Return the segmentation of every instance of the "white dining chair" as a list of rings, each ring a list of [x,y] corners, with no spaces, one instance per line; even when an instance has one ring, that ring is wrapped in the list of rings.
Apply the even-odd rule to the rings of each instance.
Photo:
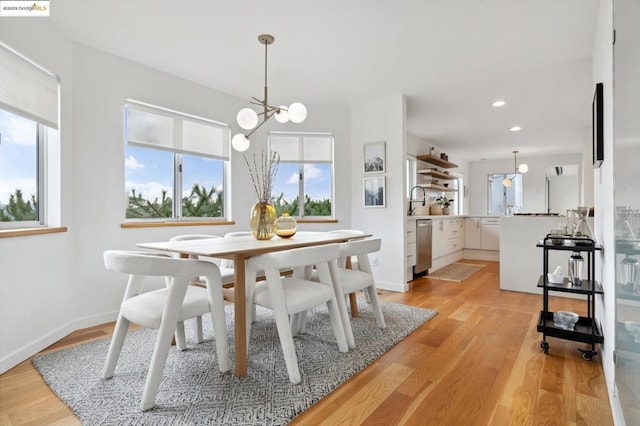
[[[293,339],[292,326],[296,321],[297,315],[319,305],[326,304],[339,351],[347,352],[348,348],[337,300],[331,277],[331,269],[336,270],[339,247],[335,244],[331,244],[269,253],[250,258],[247,263],[248,276],[247,281],[247,303],[254,303],[272,310],[274,315],[290,381],[298,384],[301,380]],[[254,285],[249,285],[257,270],[264,270],[267,279]],[[318,271],[319,281],[310,281],[311,268],[315,265]],[[292,276],[281,276],[281,268],[292,268],[297,272]],[[250,336],[251,322],[247,323],[247,336]],[[300,276],[298,271],[305,269],[305,276]]]
[[[184,234],[171,237],[169,241],[185,241],[223,238],[219,236],[207,234]],[[179,321],[176,331],[175,339],[177,348],[183,351],[186,347],[186,343],[184,323]],[[219,267],[221,276],[221,281],[223,285],[229,285],[233,283],[234,279],[234,272],[233,268],[225,268]],[[196,335],[197,343],[202,343],[204,339],[203,333],[202,316],[195,317],[196,329]],[[188,258],[204,260],[215,263],[219,266],[220,261],[210,257],[199,257],[191,254]],[[233,289],[227,289],[223,288],[223,293],[226,300],[233,300]],[[205,283],[199,276],[192,278],[192,284],[201,286]]]
[[[381,247],[381,238],[368,238],[370,239],[354,240],[339,244],[340,250],[340,258],[355,257],[357,260],[356,267],[348,268],[342,267],[338,268],[340,283],[344,296],[363,290],[367,301],[371,303],[378,327],[384,329],[386,325],[377,294],[374,277],[369,258],[369,254],[379,251]]]
[[[116,323],[103,371],[103,378],[108,379],[113,377],[130,323],[134,323],[149,328],[158,329],[156,340],[144,388],[140,406],[143,411],[153,408],[170,348],[172,336],[176,329],[177,323],[209,312],[212,316],[218,365],[221,372],[229,371],[230,365],[222,290],[219,268],[213,263],[199,260],[174,258],[150,253],[119,250],[109,250],[104,253],[104,263],[107,270],[129,274],[129,278]],[[149,276],[169,277],[167,288],[143,292],[144,280]],[[206,283],[206,288],[189,285],[193,276],[203,277]]]

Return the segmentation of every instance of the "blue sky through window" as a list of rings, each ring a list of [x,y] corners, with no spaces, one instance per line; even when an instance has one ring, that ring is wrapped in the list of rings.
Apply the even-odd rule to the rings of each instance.
[[[320,164],[304,164],[304,185],[305,193],[309,195],[312,199],[319,200],[327,198],[330,199],[332,186],[331,179],[331,164],[318,163]],[[283,193],[286,200],[291,201],[298,197],[299,189],[299,164],[281,163],[274,183],[273,196],[276,197]]]
[[[25,200],[29,200],[33,194],[37,197],[37,123],[0,109],[0,132],[1,136],[0,147],[0,205],[8,204],[9,197],[18,189],[22,190]]]

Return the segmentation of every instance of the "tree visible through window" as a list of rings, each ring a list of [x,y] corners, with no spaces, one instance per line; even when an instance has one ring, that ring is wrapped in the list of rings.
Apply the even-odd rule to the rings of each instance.
[[[58,127],[59,109],[59,82],[56,76],[11,47],[0,41],[0,143],[0,228],[16,228],[46,226],[48,221],[44,214],[46,202],[46,189],[49,183],[45,180],[47,168],[46,160],[47,136],[53,136]],[[51,193],[55,192],[53,184],[48,186]]]
[[[272,194],[272,200],[278,215],[285,211],[293,216],[302,217],[333,217],[333,211],[332,197],[333,191],[333,136],[329,134],[307,134],[272,132],[269,136],[269,151],[277,151],[280,156],[280,163]]]
[[[39,195],[38,173],[40,136],[43,132],[40,125],[36,122],[0,109],[0,222],[40,222],[38,205]]]
[[[125,188],[128,194],[127,219],[174,219],[221,218],[225,216],[224,202],[225,168],[229,158],[229,129],[226,125],[165,109],[129,101],[126,108],[127,130],[127,145],[125,151]]]

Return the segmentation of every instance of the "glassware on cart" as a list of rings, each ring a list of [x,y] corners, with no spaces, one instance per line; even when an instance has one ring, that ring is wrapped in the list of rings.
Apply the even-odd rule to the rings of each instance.
[[[573,237],[578,237],[585,236],[590,238],[593,236],[593,232],[587,220],[587,218],[589,211],[589,207],[584,207],[580,206],[582,207],[578,207],[574,210],[578,216],[578,220],[575,226],[573,233]]]
[[[582,286],[582,271],[584,262],[584,258],[580,254],[579,252],[573,252],[568,261],[568,270],[569,280],[572,286]]]

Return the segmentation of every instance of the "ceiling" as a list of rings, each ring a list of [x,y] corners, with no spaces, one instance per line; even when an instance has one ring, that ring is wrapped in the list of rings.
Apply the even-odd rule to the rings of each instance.
[[[333,0],[223,1],[117,0],[67,0],[51,2],[51,22],[75,41],[179,76],[241,98],[262,97],[264,49],[256,37],[264,32],[275,36],[275,43],[269,47],[269,101],[275,105],[299,101],[309,106],[351,105],[395,94],[407,95],[407,128],[410,133],[444,149],[462,153],[467,160],[510,158],[514,149],[520,150],[519,157],[580,152],[586,134],[590,135],[592,87],[591,57],[599,0]],[[499,109],[490,106],[496,98],[508,103]],[[507,130],[514,124],[524,128],[519,133]]]

